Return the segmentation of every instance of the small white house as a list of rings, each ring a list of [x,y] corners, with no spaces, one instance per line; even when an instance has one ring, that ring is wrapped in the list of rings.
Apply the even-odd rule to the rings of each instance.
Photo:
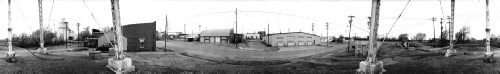
[[[251,39],[260,39],[260,34],[256,33],[246,33],[245,35],[244,33],[244,38]]]

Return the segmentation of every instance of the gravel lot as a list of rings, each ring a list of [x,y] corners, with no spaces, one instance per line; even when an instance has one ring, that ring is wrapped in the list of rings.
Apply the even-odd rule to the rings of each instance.
[[[131,74],[160,73],[166,74],[171,73],[204,73],[241,74],[296,73],[308,73],[319,74],[317,73],[353,74],[359,66],[359,62],[365,60],[367,57],[357,57],[352,53],[346,53],[345,48],[341,47],[334,51],[328,50],[329,51],[318,49],[313,50],[318,52],[299,50],[295,52],[291,51],[276,51],[272,52],[256,51],[240,50],[228,47],[221,49],[211,49],[214,48],[226,47],[222,45],[212,45],[208,44],[202,49],[191,49],[191,47],[202,47],[202,46],[176,47],[170,47],[174,52],[155,51],[137,52],[127,52],[126,56],[133,59],[133,64],[137,69]],[[483,46],[479,45],[458,45],[456,48],[459,54],[452,57],[444,57],[445,48],[432,48],[422,45],[414,47],[419,50],[407,50],[403,49],[397,45],[389,44],[384,44],[380,51],[378,59],[385,63],[384,68],[388,71],[384,74],[496,74],[500,73],[500,62],[488,63],[483,63],[482,58],[485,51]],[[64,51],[65,46],[53,46],[49,55],[35,54],[43,58],[52,59],[59,59],[63,58],[65,60],[42,60],[35,57],[29,53],[24,49],[18,48],[14,49],[18,52],[16,55],[18,62],[14,63],[8,63],[0,60],[0,73],[7,73],[29,74],[33,73],[48,74],[114,74],[104,65],[107,65],[107,58],[113,57],[103,53],[103,59],[95,60],[88,59],[88,51],[72,51],[74,52]],[[193,52],[198,51],[197,53],[227,51],[222,53],[230,53],[222,56],[240,55],[287,55],[301,53],[303,52],[308,54],[300,54],[294,58],[288,58],[289,63],[270,65],[235,65],[222,62],[207,60],[181,55],[180,52]],[[5,46],[0,46],[0,52],[6,52]],[[494,53],[500,52],[499,48],[492,47]],[[498,55],[495,55],[495,60],[499,61]],[[252,53],[242,54],[241,52],[254,52]],[[4,60],[5,56],[0,56],[1,59]],[[4,53],[0,53],[0,55],[7,55]],[[168,43],[181,44],[175,42]],[[421,51],[423,50],[433,50],[431,51]],[[212,55],[219,55],[217,54],[209,54]],[[187,41],[185,45],[189,44]],[[209,50],[216,50],[214,51],[207,51]]]

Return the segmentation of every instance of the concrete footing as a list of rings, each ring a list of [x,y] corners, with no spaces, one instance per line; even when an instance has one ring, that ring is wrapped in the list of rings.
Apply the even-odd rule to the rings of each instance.
[[[42,54],[48,54],[47,48],[38,48],[37,51]]]
[[[381,61],[371,62],[365,61],[361,61],[359,67],[360,68],[356,70],[357,72],[357,74],[381,74],[387,70],[383,69],[383,62]]]
[[[355,50],[355,56],[359,56],[364,57],[362,56],[367,56],[368,52],[366,45],[359,45],[361,46],[357,46],[354,50]]]
[[[108,55],[109,56],[114,56],[116,54],[114,49],[113,48],[109,48]]]
[[[108,61],[108,65],[105,67],[107,67],[113,71],[117,74],[123,74],[128,73],[134,71],[135,71],[135,66],[132,65],[132,61],[131,58],[125,58],[121,59],[109,58]]]
[[[7,52],[7,55],[6,62],[13,63],[11,62],[16,62],[15,56],[15,52]]]
[[[484,58],[483,62],[487,63],[491,63],[495,61],[493,58],[493,55],[495,55],[491,52],[486,52]]]
[[[99,51],[90,51],[89,54],[90,59],[97,60],[97,59],[101,59],[102,57],[101,52]]]
[[[449,57],[455,55],[456,51],[455,49],[447,49],[447,52],[445,53],[445,57]]]

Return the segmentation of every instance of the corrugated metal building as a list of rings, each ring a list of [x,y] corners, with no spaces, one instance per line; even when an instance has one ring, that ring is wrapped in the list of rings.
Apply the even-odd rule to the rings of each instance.
[[[233,29],[214,29],[210,30],[207,30],[203,31],[199,34],[200,40],[200,42],[218,43],[229,43],[229,42],[232,38],[234,33]]]
[[[291,32],[287,33],[282,33],[270,34],[264,37],[263,38],[263,39],[267,45],[276,46],[300,46],[311,45],[315,45],[320,43],[320,37],[316,35],[311,34],[302,32]]]

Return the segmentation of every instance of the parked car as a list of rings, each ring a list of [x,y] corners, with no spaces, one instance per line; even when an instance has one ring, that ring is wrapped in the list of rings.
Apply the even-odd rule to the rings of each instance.
[[[109,51],[109,50],[112,46],[111,47],[111,43],[105,43],[104,45],[100,46],[99,46],[95,49],[98,51],[105,52]]]

